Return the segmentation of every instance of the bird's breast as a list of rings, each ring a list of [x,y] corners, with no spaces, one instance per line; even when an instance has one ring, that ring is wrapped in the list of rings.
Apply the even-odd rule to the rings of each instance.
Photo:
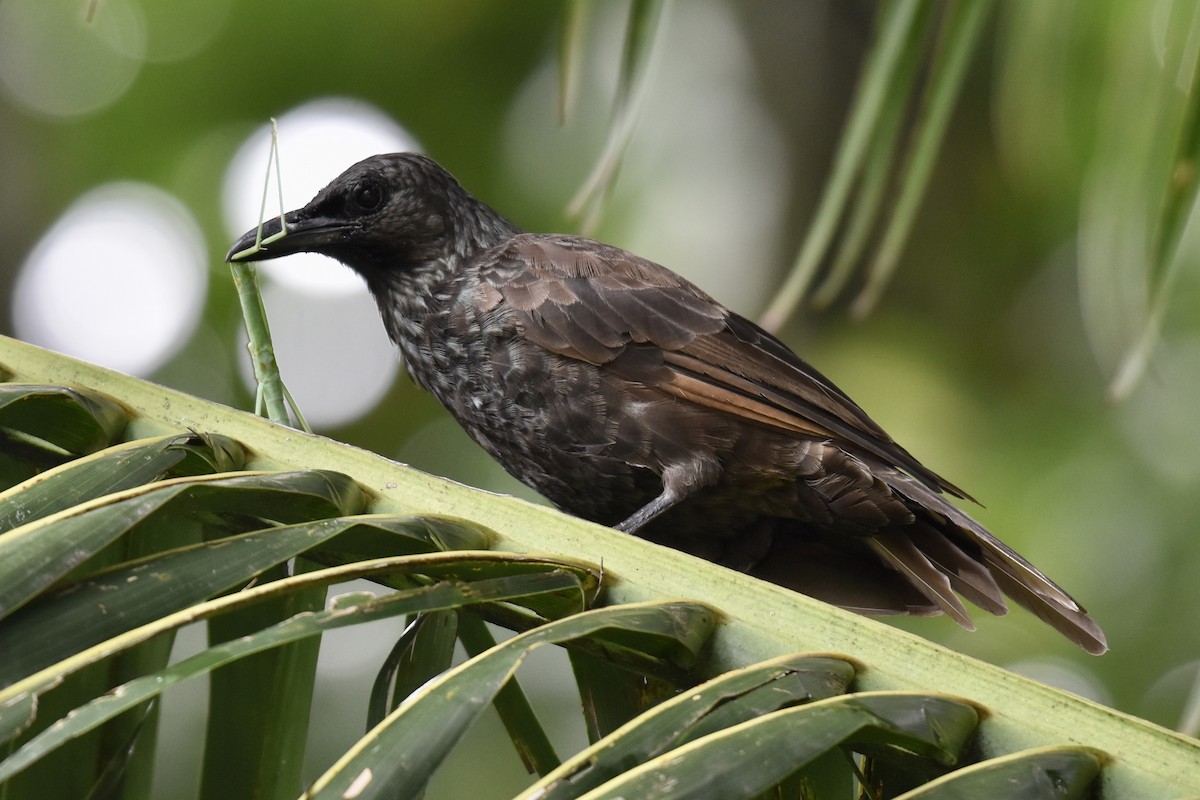
[[[392,328],[413,380],[432,393],[470,435],[511,474],[559,506],[578,515],[614,523],[659,492],[658,475],[632,464],[628,419],[595,365],[548,352],[525,338],[517,320],[505,307],[459,301],[425,314],[413,324]]]

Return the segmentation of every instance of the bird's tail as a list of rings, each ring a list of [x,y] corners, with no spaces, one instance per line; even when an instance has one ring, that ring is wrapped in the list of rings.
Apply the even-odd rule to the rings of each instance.
[[[1103,631],[1068,593],[960,509],[923,484],[899,472],[882,477],[896,492],[913,502],[919,521],[902,529],[887,532],[872,543],[874,550],[884,561],[908,577],[918,590],[965,628],[973,628],[960,601],[950,589],[996,615],[1007,612],[1004,593],[1091,654],[1102,654],[1108,649]]]

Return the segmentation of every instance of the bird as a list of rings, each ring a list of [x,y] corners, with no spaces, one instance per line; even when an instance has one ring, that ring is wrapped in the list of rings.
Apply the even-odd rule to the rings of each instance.
[[[472,195],[444,168],[423,154],[396,153],[371,156],[349,167],[306,204],[245,233],[230,249],[227,261],[248,263],[306,251],[333,257],[362,276],[411,377],[441,403],[474,440],[510,473],[563,510],[861,613],[931,615],[944,613],[966,629],[975,629],[963,599],[994,615],[1007,613],[1005,594],[1091,654],[1108,650],[1103,631],[1068,593],[948,499],[973,499],[909,454],[838,387],[777,338],[664,266],[612,245],[571,234],[527,233]]]

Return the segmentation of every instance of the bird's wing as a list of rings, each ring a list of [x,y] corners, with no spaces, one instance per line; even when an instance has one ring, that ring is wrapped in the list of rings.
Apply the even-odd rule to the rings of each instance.
[[[730,311],[683,278],[661,266],[620,249],[579,237],[528,234],[515,237],[489,255],[493,265],[486,271],[490,285],[519,317],[527,338],[552,353],[631,372],[630,376],[682,399],[788,432],[832,439],[864,455],[900,469],[934,489],[965,497],[964,493],[926,468],[895,442],[844,393],[772,335]]]
[[[491,253],[487,281],[495,304],[503,300],[517,316],[529,340],[554,353],[596,364],[673,396],[755,422],[802,435],[827,439],[862,462],[911,508],[925,509],[902,529],[882,529],[863,542],[881,562],[903,578],[912,589],[867,600],[866,608],[926,613],[941,609],[967,628],[971,625],[955,591],[995,614],[1006,612],[1002,590],[1091,653],[1107,649],[1102,631],[1067,593],[940,494],[967,495],[917,462],[832,383],[760,327],[732,313],[677,274],[620,249],[572,236],[520,235]],[[764,562],[784,586],[793,584],[793,561]],[[807,540],[784,538],[783,546],[807,545]],[[845,594],[834,586],[833,596]]]

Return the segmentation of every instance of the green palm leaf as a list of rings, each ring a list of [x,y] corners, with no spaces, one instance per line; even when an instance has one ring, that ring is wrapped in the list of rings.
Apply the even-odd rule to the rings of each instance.
[[[0,728],[12,751],[0,766],[9,796],[81,796],[95,786],[146,787],[158,711],[148,706],[169,687],[207,674],[214,684],[206,738],[226,737],[249,701],[265,721],[288,699],[277,697],[282,661],[262,662],[335,628],[400,615],[425,614],[378,673],[373,727],[312,787],[311,794],[416,796],[483,708],[496,700],[529,764],[547,776],[524,797],[641,796],[666,783],[691,796],[846,796],[862,781],[880,796],[1074,796],[1102,785],[1105,798],[1183,797],[1200,791],[1198,743],[951,652],[875,622],[541,507],[478,492],[400,467],[375,456],[9,340],[0,340],[0,363],[22,381],[66,380],[127,410],[126,445],[69,462],[0,497],[0,510],[30,509],[30,520],[0,535],[9,615],[0,625],[9,685],[0,691]],[[553,743],[510,679],[531,648],[565,643],[608,721],[596,733],[613,732],[557,767]],[[205,775],[241,772],[224,796],[294,797],[301,791],[297,758],[310,725],[306,713],[300,724],[250,727],[261,751],[243,755],[210,745]],[[36,495],[104,463],[121,473],[102,482],[98,468],[76,505],[59,508]],[[216,639],[194,656],[168,661],[172,633],[198,621],[218,626]],[[352,578],[367,578],[383,589],[308,608],[294,603]],[[474,658],[446,671],[450,641],[466,631]],[[236,694],[220,682],[231,669],[249,675],[259,694]],[[479,619],[501,623],[520,633],[494,646]],[[242,451],[252,473],[193,474],[236,464]],[[172,430],[180,418],[225,438]],[[670,686],[691,687],[706,676],[711,682],[673,696]],[[221,794],[217,778],[207,777],[205,793]],[[609,696],[619,697],[620,713],[608,715]],[[790,655],[845,652],[847,657]],[[134,451],[153,457],[139,467]]]

